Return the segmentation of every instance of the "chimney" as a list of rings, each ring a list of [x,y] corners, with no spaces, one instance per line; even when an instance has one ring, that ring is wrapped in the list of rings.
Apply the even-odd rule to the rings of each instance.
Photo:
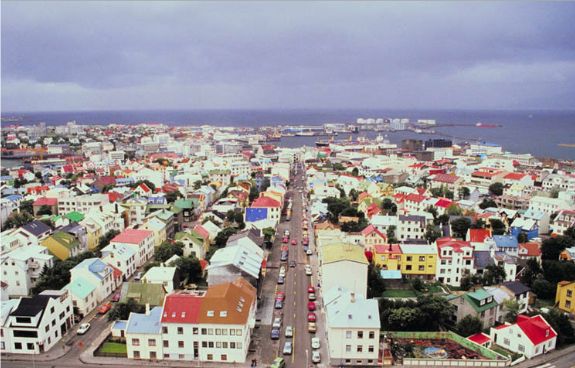
[[[355,292],[351,292],[350,295],[351,299],[351,303],[355,303]]]

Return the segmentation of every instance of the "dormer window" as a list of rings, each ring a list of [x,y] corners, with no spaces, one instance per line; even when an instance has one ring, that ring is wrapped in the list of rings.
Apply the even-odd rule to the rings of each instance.
[[[220,311],[219,315],[221,316],[219,317],[227,317],[227,311]]]
[[[214,315],[214,311],[210,310],[211,311],[207,311],[207,316],[209,317],[213,317]]]

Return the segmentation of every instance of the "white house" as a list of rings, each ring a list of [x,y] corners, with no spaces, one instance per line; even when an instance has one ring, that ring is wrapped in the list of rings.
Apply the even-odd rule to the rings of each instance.
[[[137,251],[134,247],[124,244],[110,244],[101,250],[102,255],[101,260],[115,267],[121,271],[124,281],[128,279],[134,274],[137,267],[136,261]]]
[[[490,329],[490,339],[496,344],[510,351],[524,355],[529,359],[555,349],[557,333],[540,314],[532,317],[523,315],[519,315],[515,324],[506,324]]]
[[[147,310],[145,313],[130,313],[126,326],[125,331],[127,353],[127,357],[131,359],[163,359],[163,343],[161,333],[161,329],[162,307],[155,307],[151,310]]]
[[[0,257],[1,271],[1,281],[8,285],[5,291],[9,297],[23,296],[27,296],[32,288],[36,283],[44,267],[53,267],[54,258],[46,247],[35,245],[16,248],[16,249]]]
[[[175,285],[174,284],[175,275],[176,271],[176,267],[151,267],[142,278],[142,283],[160,284],[164,286],[164,288],[167,293],[171,293],[174,289]]]
[[[473,248],[471,247],[470,242],[458,240],[451,238],[441,238],[436,240],[437,250],[438,253],[436,269],[436,278],[439,282],[458,287],[460,286],[461,278],[467,273],[472,274],[474,270]]]
[[[109,245],[125,245],[132,247],[136,250],[136,267],[139,267],[148,261],[153,257],[155,240],[153,232],[148,230],[130,229],[126,229],[111,240]]]
[[[338,242],[321,246],[319,251],[320,255],[319,258],[321,286],[323,290],[329,290],[333,288],[341,287],[350,291],[358,295],[367,295],[367,276],[368,262],[364,254],[364,249],[362,246]],[[353,278],[348,276],[353,274]]]

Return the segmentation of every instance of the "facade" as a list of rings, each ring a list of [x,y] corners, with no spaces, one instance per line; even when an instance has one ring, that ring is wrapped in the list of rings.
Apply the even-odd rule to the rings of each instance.
[[[441,238],[436,240],[437,250],[437,268],[436,278],[438,281],[456,287],[460,286],[461,278],[468,273],[473,273],[474,262],[473,255],[473,249],[469,242],[457,240],[452,238]]]
[[[342,243],[327,245],[320,247],[319,265],[319,269],[321,281],[321,285],[324,290],[328,290],[340,287],[355,293],[357,295],[367,295],[367,273],[368,263],[363,251],[363,247],[355,245]],[[354,275],[354,277],[348,277],[348,275]],[[347,270],[343,274],[342,270]]]
[[[557,304],[557,307],[565,312],[572,314],[575,314],[575,281],[562,281],[558,283],[557,287],[555,303]]]
[[[436,246],[424,244],[400,244],[401,253],[400,258],[401,272],[404,277],[418,277],[429,280],[434,278],[436,275],[438,253],[435,247]]]
[[[457,308],[453,318],[453,324],[457,323],[465,317],[469,315],[479,318],[481,321],[484,329],[488,328],[495,323],[499,306],[492,295],[483,288],[459,294],[452,294],[447,297],[448,301]]]
[[[118,246],[123,245],[131,247],[136,251],[136,268],[141,266],[152,258],[154,253],[154,248],[155,240],[153,231],[133,229],[127,229],[112,239],[109,246]]]
[[[14,250],[0,257],[1,271],[1,281],[7,285],[6,289],[1,292],[10,297],[25,296],[29,295],[31,289],[36,283],[44,267],[52,267],[54,258],[49,252],[47,248],[40,246],[25,246]]]
[[[125,280],[129,279],[135,272],[137,267],[136,259],[137,255],[137,251],[134,247],[124,244],[109,244],[108,246],[102,249],[102,261],[111,265],[118,269],[122,272],[123,278]]]
[[[53,234],[49,236],[41,242],[41,245],[49,249],[50,253],[56,257],[61,260],[65,260],[71,257],[75,257],[76,256],[85,250],[82,246],[81,242],[72,235],[68,233],[62,231],[58,231]]]
[[[90,209],[105,205],[109,203],[109,199],[108,195],[104,194],[88,194],[74,197],[69,197],[63,198],[58,201],[58,214],[65,214],[73,211],[84,213],[88,212]]]

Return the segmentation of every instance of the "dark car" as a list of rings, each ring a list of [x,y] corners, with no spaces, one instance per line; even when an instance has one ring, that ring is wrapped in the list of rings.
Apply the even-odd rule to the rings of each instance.
[[[291,268],[295,268],[297,265],[298,264],[294,261],[290,261],[289,266]]]
[[[285,280],[285,277],[281,276],[279,276],[277,282],[279,284],[284,284]]]
[[[272,329],[271,332],[271,339],[273,340],[277,340],[279,339],[281,334],[279,329]]]
[[[277,309],[282,309],[283,307],[283,301],[280,299],[276,299],[275,302],[274,308]]]
[[[282,251],[280,260],[283,262],[287,261],[288,259],[288,252],[283,252]]]

